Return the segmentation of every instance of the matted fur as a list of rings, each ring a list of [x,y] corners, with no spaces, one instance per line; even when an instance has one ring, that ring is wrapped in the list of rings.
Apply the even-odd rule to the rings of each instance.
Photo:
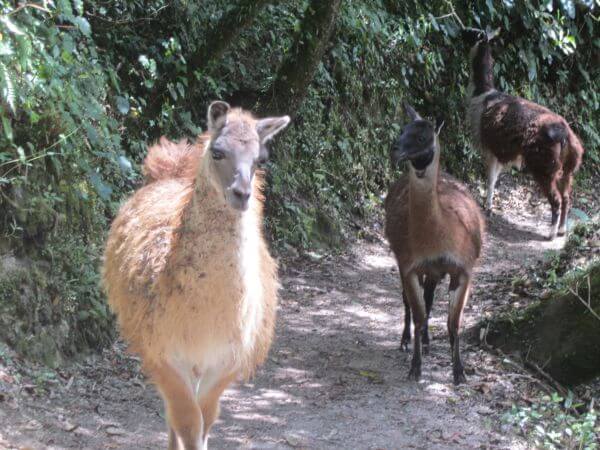
[[[472,66],[469,107],[468,115],[473,142],[483,152],[488,168],[488,209],[492,204],[494,186],[499,172],[503,166],[512,165],[520,168],[522,161],[532,174],[544,194],[548,198],[552,211],[552,229],[549,237],[553,238],[558,228],[561,233],[566,233],[566,221],[571,202],[571,193],[573,177],[581,164],[584,151],[580,141],[564,118],[542,106],[527,100],[497,91],[493,83],[493,61],[489,42],[478,42],[471,50],[470,54]]]
[[[193,143],[186,141],[172,142],[163,137],[150,148],[143,167],[146,184],[123,205],[110,230],[105,252],[103,279],[111,308],[116,313],[122,334],[133,350],[141,355],[144,368],[164,398],[169,432],[169,449],[195,450],[207,447],[209,430],[219,414],[219,398],[228,385],[237,378],[248,378],[265,359],[273,338],[278,291],[277,265],[270,255],[263,234],[263,174],[255,169],[257,162],[267,155],[264,143],[289,123],[288,116],[259,119],[238,108],[231,108],[226,102],[216,101],[208,107],[208,132]]]
[[[438,177],[435,194],[422,199],[410,199],[410,174],[406,173],[391,186],[384,205],[386,213],[385,234],[396,257],[399,267],[406,272],[416,267],[421,275],[428,275],[438,280],[446,273],[453,275],[458,271],[464,270],[470,273],[480,255],[485,232],[485,222],[479,207],[465,187],[459,182],[443,172]],[[440,261],[440,257],[446,260],[446,267],[428,266],[428,262]],[[438,204],[425,205],[432,200]]]
[[[148,148],[148,153],[144,161],[142,169],[146,184],[163,179],[180,178],[194,178],[197,172],[199,163],[205,148],[205,145],[209,138],[209,134],[204,134],[198,138],[197,142],[191,144],[186,138],[176,142],[171,141],[164,136],[159,139],[159,142],[153,145]]]
[[[428,318],[436,286],[446,275],[450,276],[450,290],[454,292],[454,297],[450,302],[448,313],[448,329],[452,350],[454,383],[464,382],[464,371],[460,357],[459,334],[462,313],[469,296],[473,275],[473,269],[480,255],[485,231],[485,223],[480,208],[463,185],[439,170],[439,145],[434,127],[421,119],[412,108],[407,107],[407,111],[413,122],[406,127],[398,141],[392,148],[392,160],[406,154],[410,161],[409,172],[392,185],[385,200],[385,234],[397,261],[402,283],[405,312],[405,325],[400,348],[406,346],[410,340],[410,316],[412,312],[414,327],[414,346],[409,377],[418,380],[421,374],[421,347],[422,339],[428,344]],[[434,154],[429,156],[432,146]]]
[[[144,172],[148,184],[136,192],[121,208],[111,227],[105,253],[103,277],[110,305],[117,315],[121,331],[133,350],[149,361],[182,356],[196,364],[204,364],[204,358],[222,358],[214,353],[223,346],[229,346],[227,361],[218,361],[248,377],[266,357],[273,335],[278,285],[276,264],[269,254],[262,230],[262,173],[256,172],[249,214],[258,240],[258,252],[256,262],[259,266],[262,295],[258,316],[252,318],[260,323],[245,323],[249,318],[240,316],[245,293],[241,277],[235,275],[241,237],[235,213],[226,208],[222,199],[198,178],[203,176],[201,168],[211,137],[204,135],[195,146],[183,141],[175,143],[163,138],[150,149],[144,165]],[[245,328],[252,328],[252,337],[246,342],[242,342]]]

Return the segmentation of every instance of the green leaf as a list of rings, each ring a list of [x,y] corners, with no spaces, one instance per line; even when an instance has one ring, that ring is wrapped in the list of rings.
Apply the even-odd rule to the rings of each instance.
[[[22,31],[13,23],[11,21],[7,16],[1,16],[0,20],[6,27],[9,31],[16,35],[23,35],[26,34]]]
[[[116,103],[118,111],[123,115],[127,115],[130,109],[130,106],[129,101],[126,97],[120,96],[116,96]]]
[[[13,132],[11,124],[9,119],[3,115],[1,117],[2,124],[4,129],[4,133],[6,137],[9,141],[13,141]]]
[[[88,21],[83,17],[79,17],[79,16],[71,19],[71,20],[84,35],[89,36],[91,35],[91,27]]]
[[[98,194],[102,199],[106,201],[110,200],[112,193],[112,188],[103,182],[100,177],[96,172],[89,173],[89,179]]]
[[[571,214],[577,217],[580,221],[585,222],[592,220],[590,218],[585,212],[580,209],[576,208],[571,208],[570,211]]]

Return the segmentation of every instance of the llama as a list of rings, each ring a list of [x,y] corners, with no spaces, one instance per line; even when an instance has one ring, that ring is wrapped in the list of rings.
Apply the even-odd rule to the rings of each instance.
[[[414,344],[409,379],[420,380],[421,371],[422,335],[426,329],[427,318],[436,286],[448,274],[450,278],[449,290],[455,293],[450,302],[447,323],[452,354],[454,384],[466,381],[460,355],[459,331],[463,310],[468,299],[473,277],[473,269],[480,255],[485,229],[485,223],[479,207],[464,186],[446,174],[440,174],[439,165],[440,150],[438,136],[443,124],[439,123],[435,126],[430,122],[421,118],[412,107],[406,104],[406,111],[411,120],[393,146],[391,152],[392,162],[396,164],[409,159],[409,171],[391,186],[385,201],[385,234],[397,260],[403,289],[403,297],[410,307],[414,325]],[[426,294],[427,307],[424,303],[422,286]],[[410,335],[410,322],[407,329]]]
[[[273,335],[278,292],[277,266],[270,255],[262,233],[262,173],[255,168],[269,156],[265,144],[289,123],[289,116],[257,119],[247,112],[217,100],[208,107],[208,132],[193,145],[183,141],[174,144],[163,137],[158,144],[150,148],[144,164],[146,183],[122,207],[111,227],[105,253],[103,276],[110,306],[117,315],[121,332],[132,350],[140,354],[145,372],[155,384],[164,401],[169,429],[169,449],[194,450],[207,447],[208,432],[219,414],[219,398],[227,386],[238,378],[247,379],[266,358]]]
[[[466,39],[472,46],[470,53],[471,73],[468,117],[472,139],[484,155],[487,169],[487,192],[486,207],[489,215],[492,211],[494,191],[498,177],[505,166],[514,166],[520,168],[524,163],[549,201],[551,208],[551,229],[548,237],[551,241],[558,235],[565,235],[567,231],[567,220],[570,207],[573,178],[581,163],[584,151],[580,141],[563,117],[542,106],[519,97],[512,96],[495,89],[493,75],[493,61],[489,42],[491,37],[481,30],[468,29],[463,32]]]

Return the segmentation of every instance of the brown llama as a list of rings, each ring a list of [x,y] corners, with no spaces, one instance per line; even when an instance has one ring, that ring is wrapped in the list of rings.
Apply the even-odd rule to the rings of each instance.
[[[411,121],[403,130],[391,151],[392,162],[396,164],[409,159],[409,171],[391,186],[385,201],[386,220],[385,233],[397,260],[403,289],[403,298],[412,313],[414,325],[414,344],[409,379],[419,380],[421,373],[422,336],[427,331],[427,319],[437,284],[448,274],[450,278],[449,289],[455,293],[450,301],[447,323],[452,354],[454,384],[466,381],[460,355],[459,332],[463,310],[468,299],[473,277],[473,269],[480,255],[485,229],[485,223],[479,207],[462,184],[445,174],[440,174],[439,164],[440,150],[438,137],[442,124],[435,125],[421,118],[412,107],[405,105]],[[407,345],[406,334],[410,337],[410,320],[404,330],[402,344]]]
[[[150,149],[144,164],[146,183],[122,207],[111,228],[105,252],[103,276],[110,306],[117,315],[121,331],[132,350],[140,354],[144,369],[164,399],[169,430],[169,449],[194,450],[207,447],[208,432],[219,414],[219,398],[227,386],[237,378],[247,379],[266,358],[273,337],[278,286],[277,267],[268,250],[262,231],[262,174],[255,169],[267,156],[265,143],[289,123],[289,116],[257,119],[247,112],[223,102],[213,102],[208,109],[208,132],[195,144],[169,142],[165,137]]]
[[[514,166],[518,168],[524,163],[549,201],[551,208],[551,229],[548,237],[551,241],[558,235],[566,235],[568,214],[570,209],[573,178],[581,163],[584,151],[580,141],[564,118],[544,107],[530,101],[495,90],[493,75],[493,61],[489,42],[491,38],[482,30],[466,29],[464,33],[465,39],[473,46],[470,51],[471,75],[468,114],[472,138],[476,146],[480,148],[485,158],[487,169],[487,194],[486,205],[488,213],[492,211],[494,190],[497,179],[505,166]]]

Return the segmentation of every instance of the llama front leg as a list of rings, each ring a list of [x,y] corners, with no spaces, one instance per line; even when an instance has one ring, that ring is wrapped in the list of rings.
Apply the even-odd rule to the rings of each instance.
[[[486,161],[487,165],[487,192],[486,205],[487,215],[491,214],[492,209],[493,205],[493,199],[495,187],[498,178],[502,170],[502,165],[495,156],[489,154]]]
[[[235,379],[235,374],[231,374],[222,378],[206,393],[200,396],[198,400],[200,408],[202,412],[204,428],[203,433],[203,450],[208,450],[208,439],[209,431],[219,415],[219,401],[223,392]]]
[[[161,394],[165,403],[167,419],[170,428],[169,435],[169,450],[202,450],[203,422],[201,410],[196,401],[194,390],[188,377],[170,364],[165,361],[147,366],[148,371]]]
[[[468,299],[471,283],[470,277],[466,275],[459,275],[458,285],[449,303],[448,322],[448,329],[453,365],[453,379],[455,386],[466,381],[464,370],[460,354],[459,333],[463,311]]]
[[[169,427],[168,440],[168,450],[179,450],[179,442],[176,434],[173,428]]]
[[[426,314],[424,302],[422,297],[417,275],[413,273],[409,273],[403,280],[403,285],[405,288],[406,296],[412,313],[414,328],[414,335],[413,354],[410,370],[407,378],[417,381],[421,378],[422,352],[422,333],[426,318]]]

